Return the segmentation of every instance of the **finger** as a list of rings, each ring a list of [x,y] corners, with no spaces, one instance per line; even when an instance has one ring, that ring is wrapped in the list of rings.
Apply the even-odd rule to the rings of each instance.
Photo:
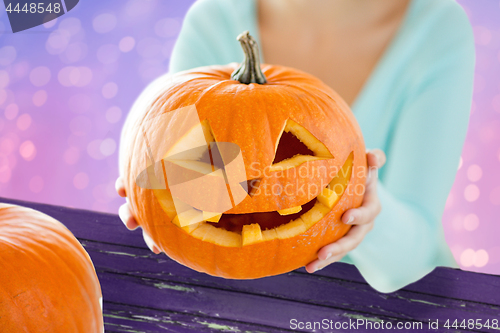
[[[137,222],[133,216],[131,212],[130,206],[127,202],[126,204],[121,205],[119,209],[119,216],[122,221],[129,230],[133,230],[137,228],[139,226]]]
[[[143,237],[146,244],[150,250],[156,254],[158,254],[161,252],[156,245],[152,239],[147,233],[143,231]]]
[[[381,168],[385,163],[386,161],[386,156],[384,152],[382,150],[378,149],[374,149],[367,151],[367,158],[368,166],[371,167]]]
[[[346,235],[340,239],[333,243],[325,246],[318,252],[318,258],[321,260],[328,260],[328,259],[339,255],[343,255],[351,251],[357,247],[361,242],[369,231],[373,228],[373,222],[368,224],[363,225],[359,225],[352,227]]]
[[[313,273],[324,268],[325,267],[331,264],[340,260],[346,254],[344,254],[332,257],[327,260],[322,260],[318,259],[312,262],[305,266],[306,271],[309,273]]]
[[[115,187],[116,191],[120,197],[126,197],[126,193],[124,185],[123,179],[124,178],[120,177],[116,180],[115,185]]]
[[[372,222],[381,211],[382,207],[379,199],[377,194],[376,185],[376,181],[372,180],[367,183],[365,188],[365,192],[362,205],[360,207],[347,210],[342,216],[342,222],[346,224],[350,224],[361,225],[366,224]]]

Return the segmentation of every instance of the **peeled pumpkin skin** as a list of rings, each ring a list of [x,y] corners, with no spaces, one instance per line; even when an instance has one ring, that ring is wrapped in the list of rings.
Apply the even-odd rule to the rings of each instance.
[[[216,276],[234,279],[251,279],[281,274],[299,268],[317,259],[318,250],[344,236],[351,226],[341,223],[341,215],[347,210],[361,205],[364,191],[359,191],[360,186],[364,189],[367,168],[365,146],[359,126],[345,101],[335,92],[315,77],[295,69],[274,65],[259,66],[267,80],[265,84],[253,83],[246,84],[231,79],[231,74],[238,69],[238,63],[224,66],[213,66],[197,68],[172,75],[164,75],[149,85],[134,104],[123,128],[120,149],[120,170],[135,219],[161,250],[174,260],[195,270]],[[241,148],[248,178],[256,165],[269,176],[260,178],[260,186],[277,184],[295,189],[301,185],[346,182],[332,208],[324,206],[316,197],[330,193],[322,187],[305,194],[277,195],[264,191],[248,197],[224,214],[249,214],[259,212],[296,212],[292,208],[315,202],[315,211],[303,212],[307,217],[272,229],[258,231],[255,227],[245,226],[241,233],[231,232],[204,222],[181,227],[171,204],[171,196],[167,183],[164,190],[155,190],[136,185],[136,179],[151,163],[148,156],[148,145],[153,145],[145,139],[144,132],[150,133],[156,147],[168,144],[168,133],[159,132],[160,125],[150,119],[161,119],[160,115],[194,105],[200,121],[208,124],[215,141],[235,143]],[[284,177],[272,172],[277,146],[287,124],[296,124],[307,133],[302,141],[311,149],[325,155],[321,158],[297,161],[298,165],[286,166],[308,168],[322,167],[329,171],[323,175],[302,177],[298,174]],[[350,163],[352,167],[347,180],[336,177],[338,170]],[[322,216],[319,221],[312,223],[311,217]],[[331,205],[332,201],[323,197],[323,202]],[[243,239],[248,234],[247,242]]]
[[[92,263],[87,253],[70,231],[58,221],[38,211],[14,205],[0,204],[0,332],[30,332],[99,333],[104,331],[101,303],[102,296],[99,282]]]

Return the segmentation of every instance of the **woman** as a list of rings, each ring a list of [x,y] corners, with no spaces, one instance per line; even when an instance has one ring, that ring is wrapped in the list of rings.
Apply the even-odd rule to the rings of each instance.
[[[380,147],[366,153],[370,167],[380,168],[388,161],[378,175],[370,175],[362,207],[345,211],[342,221],[353,225],[348,234],[340,240],[321,249],[316,260],[305,267],[311,273],[336,261],[355,264],[370,285],[382,292],[391,292],[419,279],[438,266],[457,266],[445,241],[441,220],[447,196],[452,186],[466,132],[471,103],[474,62],[474,46],[471,28],[463,9],[452,0],[199,0],[190,9],[171,57],[170,68],[171,73],[196,67],[242,61],[243,55],[235,36],[248,29],[261,46],[262,62],[293,67],[314,74],[339,93],[350,105],[361,127],[367,147]],[[120,210],[120,216],[129,229],[138,227],[126,203]],[[120,178],[116,187],[121,197],[126,195]],[[160,252],[146,235],[145,240],[155,253]]]

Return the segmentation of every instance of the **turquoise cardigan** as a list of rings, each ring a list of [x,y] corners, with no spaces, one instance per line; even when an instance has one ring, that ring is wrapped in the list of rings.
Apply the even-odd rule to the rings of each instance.
[[[376,219],[374,227],[359,246],[343,258],[343,262],[354,264],[372,287],[381,292],[392,292],[425,276],[437,266],[458,267],[445,240],[441,219],[448,194],[453,184],[467,128],[472,95],[475,56],[472,29],[464,11],[454,0],[412,0],[400,29],[374,70],[351,107],[361,127],[367,147],[384,149],[388,161],[379,173],[378,194],[382,204],[382,211]],[[199,0],[188,11],[170,60],[170,74],[200,66],[238,62],[244,58],[241,48],[234,38],[246,29],[259,41],[258,21],[255,0]]]

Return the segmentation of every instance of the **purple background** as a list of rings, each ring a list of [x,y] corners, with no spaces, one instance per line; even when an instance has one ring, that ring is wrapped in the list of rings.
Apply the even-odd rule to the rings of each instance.
[[[0,196],[115,213],[123,200],[116,195],[113,185],[118,173],[117,162],[117,149],[121,127],[132,102],[151,80],[167,71],[169,56],[182,22],[182,18],[192,2],[184,0],[115,0],[97,1],[85,0],[69,13],[47,24],[12,35],[3,5],[0,14]],[[469,129],[454,187],[449,197],[443,220],[447,241],[461,267],[468,270],[500,274],[500,246],[498,239],[500,232],[500,138],[500,2],[496,0],[460,0],[470,19],[475,32],[477,57],[474,98]]]

